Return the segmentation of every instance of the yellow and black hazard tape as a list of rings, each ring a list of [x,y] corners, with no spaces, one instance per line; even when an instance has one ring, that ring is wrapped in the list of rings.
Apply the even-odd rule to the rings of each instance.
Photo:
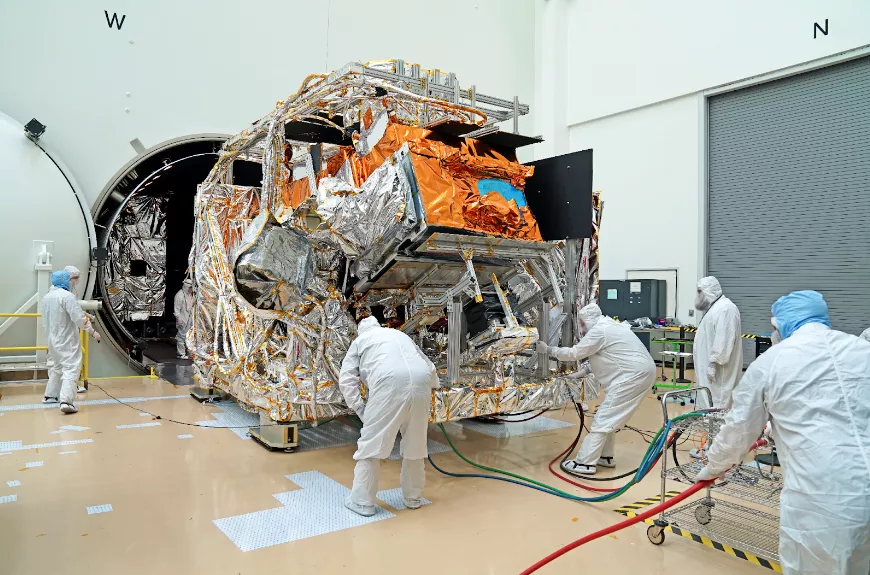
[[[694,333],[698,332],[697,327],[691,326],[682,326],[686,333]],[[764,336],[759,336],[755,334],[741,334],[742,339],[756,339],[759,337],[766,337]]]
[[[664,530],[717,550],[722,551],[730,555],[781,574],[782,569],[779,563],[771,561],[755,555],[712,540],[706,537],[695,534],[675,526],[670,525]],[[661,500],[661,496],[656,496],[617,508],[616,512],[629,517],[634,517],[638,514],[638,510],[648,506],[658,504]],[[679,491],[670,491],[665,494],[666,500],[678,495]],[[654,525],[654,519],[646,519],[645,524]]]

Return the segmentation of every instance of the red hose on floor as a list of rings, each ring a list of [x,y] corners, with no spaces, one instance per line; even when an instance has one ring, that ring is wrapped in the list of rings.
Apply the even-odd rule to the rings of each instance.
[[[523,571],[520,575],[529,575],[564,554],[586,543],[615,532],[645,520],[660,513],[701,490],[707,487],[710,481],[704,481],[693,484],[690,488],[676,496],[657,505],[638,515],[581,538],[559,549]]]

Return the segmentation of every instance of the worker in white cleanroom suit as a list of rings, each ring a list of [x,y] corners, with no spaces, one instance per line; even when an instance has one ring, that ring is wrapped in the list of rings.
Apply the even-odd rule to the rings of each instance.
[[[66,270],[53,272],[50,277],[52,286],[42,301],[41,310],[46,337],[49,357],[51,361],[48,368],[49,378],[44,395],[44,403],[55,403],[59,401],[61,411],[65,413],[77,413],[74,403],[76,388],[82,361],[82,353],[79,334],[80,329],[86,331],[99,342],[101,337],[94,329],[90,321],[79,305],[76,296],[70,292],[70,274]]]
[[[346,507],[363,516],[371,516],[376,512],[375,497],[377,491],[380,462],[391,454],[398,433],[402,436],[400,449],[403,460],[401,474],[401,487],[406,507],[413,509],[420,508],[425,480],[424,460],[427,456],[427,433],[431,402],[431,390],[439,386],[435,367],[409,337],[401,331],[380,326],[376,318],[370,316],[361,321],[358,328],[358,337],[352,342],[342,363],[339,387],[349,407],[355,411],[363,423],[357,450],[353,458],[357,460],[352,491],[345,503]],[[367,398],[362,400],[361,383],[367,388]]]
[[[181,288],[176,294],[174,298],[174,312],[176,323],[177,332],[176,333],[177,357],[181,359],[187,359],[186,337],[190,326],[190,322],[194,303],[194,295],[192,285],[190,278],[186,278],[183,283]]]
[[[722,476],[732,465],[739,464],[769,419],[783,472],[784,484],[781,495],[779,556],[785,575],[867,575],[870,571],[870,398],[870,343],[859,338],[830,328],[827,306],[821,294],[813,291],[798,291],[778,299],[771,309],[781,340],[751,364],[733,394],[733,406],[707,454],[708,462],[698,475],[698,481]]]
[[[696,382],[699,387],[705,387],[711,390],[713,399],[713,406],[707,405],[709,399],[705,393],[697,393],[699,409],[712,407],[727,409],[731,404],[731,393],[742,375],[743,361],[740,313],[735,304],[723,294],[721,286],[715,277],[710,276],[701,279],[697,284],[695,308],[704,313],[694,339],[693,356]]]
[[[70,291],[76,296],[76,286],[81,274],[78,268],[71,265],[64,267],[64,271],[68,272],[70,277]],[[76,390],[77,393],[84,393],[87,391],[85,387],[81,385],[77,385]],[[92,323],[94,321],[94,317],[86,312],[85,314]],[[48,358],[48,365],[50,366],[52,362],[50,358]]]
[[[578,361],[588,358],[590,368],[605,395],[593,420],[589,435],[585,438],[576,459],[563,462],[562,468],[568,472],[584,475],[596,474],[597,466],[614,467],[614,444],[615,434],[631,417],[651,388],[656,375],[655,364],[642,342],[630,329],[608,317],[603,317],[600,308],[595,304],[589,304],[579,311],[582,338],[574,347],[548,347],[545,341],[537,342],[538,352],[544,351],[561,361]]]

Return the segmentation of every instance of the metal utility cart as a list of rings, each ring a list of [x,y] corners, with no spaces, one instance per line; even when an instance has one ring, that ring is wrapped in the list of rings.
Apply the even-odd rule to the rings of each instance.
[[[662,344],[664,346],[673,345],[672,351],[666,349],[661,352],[662,358],[662,370],[661,381],[666,382],[669,380],[665,374],[666,363],[669,358],[672,360],[672,376],[669,383],[658,383],[653,385],[653,393],[656,393],[659,400],[662,400],[663,396],[660,392],[662,389],[679,390],[685,390],[691,388],[691,383],[681,384],[681,379],[678,379],[677,374],[678,363],[693,357],[691,352],[682,351],[684,347],[693,345],[693,340],[683,339],[674,339],[665,338],[661,339],[653,339],[652,343]],[[694,405],[696,398],[680,396],[679,400],[681,405],[685,405],[686,399]]]
[[[665,541],[665,528],[672,526],[755,555],[761,561],[778,562],[779,528],[779,498],[782,487],[782,475],[772,468],[764,468],[757,461],[736,466],[727,473],[724,481],[707,488],[705,496],[663,512],[647,530],[649,541],[659,546]],[[671,422],[671,431],[690,438],[691,442],[700,442],[702,448],[710,445],[723,424],[726,411],[694,411]],[[693,485],[698,472],[706,465],[701,460],[677,461],[676,445],[672,450],[674,462],[670,462],[666,451],[662,454],[661,497],[665,499],[667,479]],[[711,392],[704,387],[667,392],[661,401],[665,425],[670,419],[667,399],[698,392],[707,393],[712,405]]]

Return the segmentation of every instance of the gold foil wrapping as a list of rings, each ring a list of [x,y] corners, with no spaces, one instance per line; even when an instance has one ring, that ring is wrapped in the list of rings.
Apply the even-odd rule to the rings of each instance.
[[[357,330],[339,281],[341,267],[361,273],[377,267],[420,223],[494,236],[542,241],[537,222],[528,208],[494,191],[480,193],[479,182],[493,179],[521,191],[534,168],[518,163],[514,157],[476,140],[443,135],[419,126],[442,120],[482,126],[488,116],[481,110],[427,96],[377,78],[351,65],[330,75],[315,74],[306,78],[299,90],[247,130],[228,139],[197,197],[195,238],[190,263],[194,278],[196,303],[187,342],[193,354],[195,375],[203,387],[214,387],[232,394],[244,408],[265,413],[275,421],[318,420],[348,413],[337,384],[342,359]],[[507,413],[561,406],[582,397],[582,380],[554,377],[544,380],[517,375],[513,366],[536,339],[534,328],[522,328],[464,358],[458,383],[432,391],[431,422],[441,422],[497,413]],[[239,255],[258,248],[260,236],[276,226],[302,231],[312,243],[316,270],[299,298],[272,298],[272,309],[257,308],[261,297],[245,299],[239,293],[235,268]],[[320,169],[315,173],[309,143],[285,141],[285,123],[297,121],[329,123],[338,127],[360,124],[359,133],[348,134],[351,145],[322,145]],[[263,162],[263,188],[246,188],[223,184],[235,158]],[[360,305],[385,305],[390,318],[398,305],[416,305],[406,294],[364,294]],[[434,355],[443,356],[447,335],[422,331],[414,336]],[[248,281],[251,290],[264,289]],[[416,212],[417,193],[422,214]]]

